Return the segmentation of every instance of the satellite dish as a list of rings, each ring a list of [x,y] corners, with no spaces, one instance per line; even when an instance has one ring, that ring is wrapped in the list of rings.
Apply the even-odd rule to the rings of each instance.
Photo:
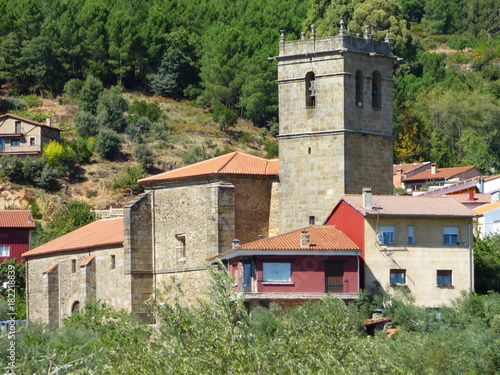
[[[363,105],[363,104],[361,101],[357,103],[358,108],[359,107],[362,107]]]

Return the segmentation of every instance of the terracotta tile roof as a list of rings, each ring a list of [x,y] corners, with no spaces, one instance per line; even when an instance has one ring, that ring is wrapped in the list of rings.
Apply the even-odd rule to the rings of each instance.
[[[488,181],[500,178],[500,175],[494,175],[490,176],[484,176],[484,181]]]
[[[349,238],[342,232],[333,226],[325,225],[312,225],[307,227],[295,230],[282,234],[241,245],[237,249],[272,250],[301,250],[305,251],[316,250],[352,250],[357,251],[361,249]],[[310,244],[309,248],[302,248],[300,245],[300,238],[303,230],[306,230],[310,236]]]
[[[427,169],[410,177],[403,179],[404,182],[416,181],[421,180],[433,180],[448,179],[453,177],[464,173],[476,168],[473,166],[468,166],[464,167],[440,168],[438,168],[435,174],[432,174],[432,169]],[[482,175],[481,174],[478,170],[478,175]]]
[[[95,259],[95,255],[90,255],[92,256],[89,256],[80,263],[80,267],[84,267],[88,265]]]
[[[409,173],[415,170],[426,166],[430,167],[430,162],[426,162],[422,163],[404,164],[394,164],[393,167],[393,174],[398,174],[400,169],[402,169],[405,174]]]
[[[0,228],[35,228],[36,226],[32,216],[31,211],[27,210],[2,210],[0,213]]]
[[[447,195],[450,197],[454,199],[463,204],[476,204],[474,205],[482,204],[486,204],[491,202],[491,194],[475,193],[474,194],[474,200],[470,200],[469,194],[459,194]]]
[[[58,262],[55,262],[53,263],[43,271],[43,275],[44,274],[48,273],[54,270],[58,267]]]
[[[344,195],[341,199],[345,201],[364,215],[384,215],[407,216],[434,216],[457,217],[473,217],[476,215],[471,210],[456,200],[449,196],[428,197],[424,196],[420,196],[372,195],[372,210],[365,210],[363,207],[363,200],[362,195]]]
[[[108,245],[118,245],[123,244],[124,232],[123,217],[118,218],[104,219],[98,220],[42,245],[22,254],[26,258],[34,256],[43,255],[68,251],[93,248],[102,247]]]
[[[255,175],[278,175],[278,159],[269,160],[255,156],[239,152],[235,152],[203,161],[184,167],[176,169],[142,179],[138,182],[143,184],[201,176],[220,174]]]
[[[472,210],[478,215],[482,215],[487,212],[500,208],[500,201],[496,202],[495,202],[483,205]]]
[[[49,125],[32,120],[13,114],[9,113],[7,113],[5,114],[0,116],[0,121],[1,121],[5,118],[13,118],[36,125],[56,130],[61,131],[61,129],[53,126],[49,126]]]

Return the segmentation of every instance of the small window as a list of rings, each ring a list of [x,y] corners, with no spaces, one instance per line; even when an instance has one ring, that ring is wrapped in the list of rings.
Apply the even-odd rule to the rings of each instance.
[[[178,234],[180,235],[176,235],[177,243],[176,249],[176,253],[178,258],[186,258],[186,239],[185,234]]]
[[[406,270],[400,269],[391,269],[390,272],[390,284],[393,285],[405,285],[406,283]]]
[[[363,72],[359,70],[357,71],[356,72],[356,79],[355,83],[356,97],[355,96],[356,103],[356,107],[361,108],[363,107]]]
[[[308,72],[306,75],[305,81],[306,85],[306,107],[314,107],[316,104],[316,89],[315,74],[312,72]]]
[[[18,138],[12,138],[11,141],[11,146],[20,146],[20,139]]]
[[[309,224],[311,225],[315,225],[315,216],[309,216]]]
[[[72,305],[71,310],[72,315],[74,313],[78,313],[79,311],[80,305],[79,301],[75,301]]]
[[[308,147],[308,154],[311,154],[311,147]]]
[[[395,230],[394,226],[380,226],[379,229],[378,236],[378,240],[380,244],[394,244],[395,240]]]
[[[21,121],[15,121],[15,133],[17,134],[21,134]]]
[[[437,270],[437,285],[440,286],[451,286],[452,284],[452,271],[450,270]]]
[[[412,226],[408,226],[408,243],[409,245],[413,245],[414,243],[414,227]]]
[[[292,269],[291,267],[291,263],[267,262],[263,262],[263,282],[287,283],[291,283],[291,273]]]
[[[76,271],[76,260],[74,259],[71,260],[72,273],[75,273]]]
[[[443,227],[443,241],[444,245],[458,245],[459,243],[459,228],[457,227]]]
[[[372,108],[377,109],[381,108],[382,106],[382,100],[381,89],[382,91],[381,82],[381,76],[379,72],[374,72],[372,78]]]
[[[111,255],[110,260],[110,269],[113,270],[116,268],[116,260],[115,255]]]
[[[10,256],[10,246],[8,245],[0,245],[0,256],[2,257],[6,257]]]
[[[30,137],[30,146],[35,146],[36,144],[36,142],[35,137]]]

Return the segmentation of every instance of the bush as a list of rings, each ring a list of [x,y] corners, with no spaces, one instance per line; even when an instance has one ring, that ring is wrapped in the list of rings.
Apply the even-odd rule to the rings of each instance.
[[[152,126],[151,121],[146,117],[139,117],[135,123],[129,123],[127,127],[127,133],[135,142],[140,143],[143,141],[143,136],[146,138]]]
[[[99,100],[97,111],[98,111],[98,121],[101,127],[111,129],[117,132],[123,132],[127,126],[127,122],[124,116],[124,112],[128,109],[127,103],[123,96],[123,89],[119,86],[113,86],[110,90],[103,94]]]
[[[219,104],[214,106],[213,110],[212,115],[213,120],[219,124],[219,130],[226,132],[230,129],[229,128],[235,125],[237,121],[238,117],[237,112]]]
[[[128,114],[134,114],[140,117],[146,117],[152,122],[158,121],[161,117],[163,113],[159,105],[158,101],[155,101],[148,103],[145,101],[134,101],[129,107]]]
[[[17,156],[6,155],[0,157],[0,170],[10,179],[15,181],[23,178],[23,163],[19,157]]]
[[[75,99],[79,98],[80,94],[81,91],[84,85],[84,81],[83,81],[79,79],[69,79],[71,80],[67,81],[65,85],[63,90],[65,94],[74,99]]]
[[[25,102],[29,108],[33,108],[40,107],[42,106],[42,102],[38,96],[34,95],[22,95],[18,97]]]
[[[143,177],[144,177],[145,173],[144,169],[142,165],[138,165],[134,166],[127,166],[121,174],[116,177],[111,186],[115,189],[130,189],[130,195],[133,195],[138,192],[143,190],[143,185],[138,184],[137,181]]]
[[[272,159],[277,158],[278,158],[279,154],[279,149],[278,142],[273,140],[272,140],[265,143],[265,147],[264,148],[266,152],[266,158]]]
[[[81,110],[96,115],[97,113],[98,100],[100,96],[104,89],[102,82],[97,78],[91,75],[89,75],[83,84],[78,96],[78,103]]]
[[[135,156],[137,160],[138,164],[139,163],[146,169],[152,165],[154,161],[153,154],[152,150],[147,145],[141,144],[135,148]]]
[[[34,180],[35,185],[43,189],[48,190],[56,190],[58,187],[58,183],[57,178],[58,176],[56,172],[50,168],[50,166],[46,164],[41,171],[40,175],[36,178]]]
[[[114,131],[109,129],[103,129],[97,136],[95,145],[97,153],[104,159],[112,160],[121,150],[122,144],[121,146],[122,141],[121,137]]]
[[[97,135],[99,130],[99,124],[96,118],[89,112],[80,111],[75,114],[74,120],[76,127],[77,134],[82,137],[92,137]]]

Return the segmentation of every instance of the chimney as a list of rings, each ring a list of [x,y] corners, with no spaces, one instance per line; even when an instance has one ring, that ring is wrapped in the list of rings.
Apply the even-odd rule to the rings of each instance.
[[[310,246],[310,235],[308,231],[306,230],[302,230],[300,236],[300,247],[303,248],[309,248]]]
[[[469,201],[475,201],[475,192],[476,191],[473,190],[469,191]]]
[[[372,204],[372,192],[371,188],[363,188],[362,193],[362,200],[363,208],[366,210],[372,210],[373,205]]]
[[[400,176],[403,177],[404,173],[404,169],[402,168],[401,168],[396,171],[398,171]]]
[[[432,163],[431,166],[431,174],[433,174],[433,175],[437,173],[437,165],[436,163]]]
[[[47,117],[46,120],[46,125],[50,127],[51,127],[51,117]]]
[[[232,242],[232,249],[234,249],[238,247],[239,247],[240,243],[241,242],[237,239],[233,239]]]

